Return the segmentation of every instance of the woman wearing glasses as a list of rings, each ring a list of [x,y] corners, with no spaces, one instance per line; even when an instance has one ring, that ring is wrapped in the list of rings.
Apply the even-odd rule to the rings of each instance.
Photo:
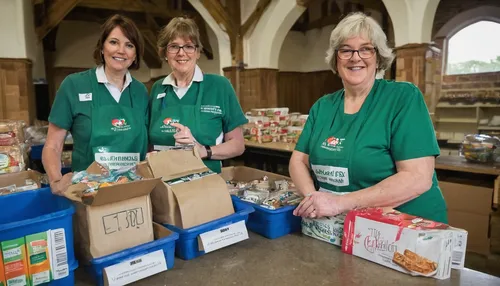
[[[434,169],[435,156],[439,155],[439,149],[430,117],[421,92],[415,85],[405,82],[396,82],[376,79],[376,74],[390,67],[394,57],[386,42],[386,36],[378,24],[371,18],[362,13],[354,13],[343,19],[332,32],[326,59],[332,70],[341,77],[344,88],[332,94],[326,95],[317,101],[311,109],[309,117],[290,161],[290,175],[305,198],[293,213],[298,216],[316,218],[336,215],[355,208],[370,207],[391,207],[406,213],[441,222],[447,223],[446,205],[438,185]]]
[[[161,150],[166,146],[172,146],[181,144],[195,144],[206,165],[213,171],[220,173],[221,169],[221,160],[231,158],[242,154],[244,150],[244,138],[240,126],[247,122],[238,102],[233,88],[228,80],[220,75],[204,74],[198,66],[197,61],[200,57],[201,45],[198,27],[192,19],[178,17],[171,20],[168,25],[161,30],[158,39],[159,56],[166,60],[172,70],[171,74],[155,83],[152,88],[150,97],[151,113],[149,139],[155,150]]]

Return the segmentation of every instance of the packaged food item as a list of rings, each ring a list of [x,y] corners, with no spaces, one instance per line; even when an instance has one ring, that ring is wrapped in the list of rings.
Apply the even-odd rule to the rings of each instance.
[[[338,246],[342,246],[342,241],[344,229],[344,222],[347,214],[340,214],[336,216],[317,219],[303,218],[302,221],[302,233],[306,235],[329,243]]]
[[[446,279],[450,277],[451,267],[454,260],[452,256],[453,250],[454,233],[459,230],[451,228],[445,224],[402,213],[394,210],[387,210],[371,208],[350,211],[346,217],[344,227],[344,235],[341,249],[346,253],[355,255],[401,272],[416,276],[424,276],[439,279]]]
[[[460,150],[460,155],[464,157],[468,161],[480,163],[491,163],[496,161],[500,156],[500,140],[499,138],[483,134],[470,134],[465,136],[462,142]]]
[[[6,282],[5,277],[3,256],[1,250],[0,253],[0,286],[6,286]]]
[[[17,144],[24,143],[24,129],[25,125],[24,121],[20,120],[0,120],[0,146],[11,146]]]
[[[0,174],[8,173],[12,173],[19,172],[25,169],[24,157],[23,153],[24,151],[21,146],[13,145],[15,146],[0,146]]]
[[[34,234],[28,235],[25,237],[27,250],[27,256],[29,275],[29,281],[31,282],[30,286],[34,286],[49,282],[51,281],[50,268],[49,242],[48,237],[48,232],[42,232]]]
[[[20,238],[1,242],[1,248],[4,262],[5,276],[6,281],[8,285],[28,285],[29,283],[28,269],[27,264],[26,256],[25,237]]]
[[[82,201],[86,204],[91,204],[93,200],[99,189],[119,184],[123,184],[129,182],[140,180],[143,178],[136,174],[136,166],[129,166],[118,169],[114,169],[110,170],[102,165],[98,166],[103,170],[101,174],[89,174],[86,170],[74,173],[72,179],[73,184],[83,183],[87,185],[87,189],[82,192]]]
[[[253,188],[249,188],[251,189],[244,190],[244,195],[240,198],[244,201],[252,202],[253,203],[261,205],[269,196],[269,191],[268,191],[261,189]]]

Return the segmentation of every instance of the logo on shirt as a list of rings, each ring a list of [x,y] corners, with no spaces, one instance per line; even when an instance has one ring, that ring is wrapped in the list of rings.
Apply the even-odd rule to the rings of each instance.
[[[220,115],[222,114],[222,110],[220,106],[212,105],[201,105],[200,111],[204,113],[210,113],[218,115]]]
[[[111,123],[113,127],[111,129],[116,132],[119,131],[127,131],[131,129],[131,126],[127,124],[126,120],[122,118],[118,119],[112,119]]]
[[[175,119],[171,118],[168,117],[163,120],[163,125],[161,126],[160,127],[162,133],[174,133],[176,132],[176,128],[170,125],[173,123],[179,123],[179,119]]]
[[[339,138],[332,136],[330,136],[322,143],[321,148],[323,148],[330,151],[341,151],[343,148],[342,144],[345,139],[346,138]]]

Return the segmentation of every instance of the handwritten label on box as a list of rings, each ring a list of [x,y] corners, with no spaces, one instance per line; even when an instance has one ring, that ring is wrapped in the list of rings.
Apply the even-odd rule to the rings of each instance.
[[[102,217],[104,226],[105,234],[109,234],[120,231],[124,229],[133,228],[137,228],[144,223],[144,216],[142,208],[134,208]]]
[[[125,285],[167,270],[167,266],[164,254],[162,250],[159,250],[148,254],[107,267],[104,270],[107,278],[106,281],[108,286]]]
[[[218,229],[203,233],[199,235],[198,240],[200,250],[204,250],[206,254],[207,253],[236,243],[245,240],[249,238],[247,229],[244,220],[222,227]]]

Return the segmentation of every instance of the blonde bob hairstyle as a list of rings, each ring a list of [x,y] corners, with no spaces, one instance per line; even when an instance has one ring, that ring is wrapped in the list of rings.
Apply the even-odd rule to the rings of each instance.
[[[372,18],[361,12],[356,12],[348,15],[338,23],[332,32],[330,38],[329,47],[327,51],[326,61],[335,75],[337,72],[337,58],[336,50],[341,46],[343,42],[350,38],[360,36],[366,37],[377,49],[377,73],[382,73],[391,66],[394,59],[393,50],[387,46],[387,37],[377,22]]]
[[[166,54],[165,54],[168,44],[174,40],[179,37],[185,39],[189,39],[193,44],[197,46],[197,51],[202,51],[202,45],[200,40],[200,36],[199,29],[197,25],[194,20],[189,18],[183,17],[174,17],[159,33],[157,42],[158,52],[161,59],[165,59]]]

